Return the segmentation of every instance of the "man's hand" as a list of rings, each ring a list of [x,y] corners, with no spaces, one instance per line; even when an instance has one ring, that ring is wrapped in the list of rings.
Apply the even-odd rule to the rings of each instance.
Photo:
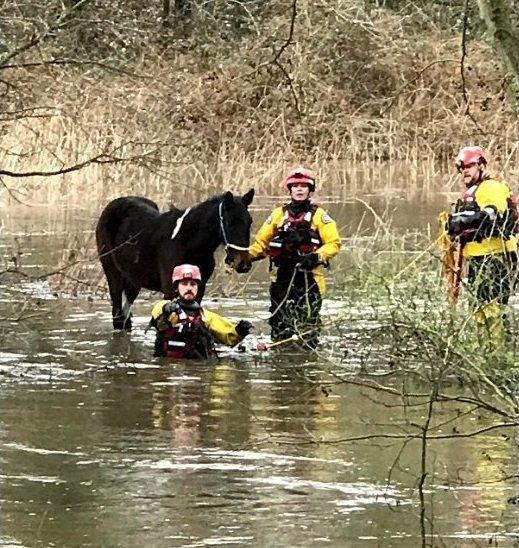
[[[462,243],[466,243],[470,241],[479,241],[488,235],[487,233],[489,226],[489,214],[485,211],[469,211],[465,212],[461,212],[450,215],[447,226],[447,232],[452,240],[459,239]]]
[[[310,253],[303,256],[301,261],[300,261],[299,265],[302,270],[306,270],[308,271],[312,270],[318,266],[319,262],[319,258],[317,253]]]
[[[180,306],[176,300],[173,300],[168,302],[163,306],[162,313],[165,318],[168,319],[172,313],[174,313],[178,314],[181,310]]]
[[[240,320],[236,326],[235,329],[238,335],[243,338],[248,335],[253,328],[253,327],[252,323],[246,320]]]

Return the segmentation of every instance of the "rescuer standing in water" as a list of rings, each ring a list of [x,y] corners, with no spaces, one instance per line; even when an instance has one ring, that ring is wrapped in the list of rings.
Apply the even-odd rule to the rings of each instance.
[[[250,248],[251,260],[258,260],[268,256],[273,274],[270,289],[270,320],[272,341],[284,340],[298,334],[306,345],[313,348],[317,345],[322,298],[326,290],[323,269],[340,250],[341,242],[336,224],[326,211],[311,201],[311,195],[316,189],[315,175],[308,169],[301,167],[290,172],[283,181],[283,188],[289,193],[290,202],[282,206],[275,208],[256,235],[254,244]]]

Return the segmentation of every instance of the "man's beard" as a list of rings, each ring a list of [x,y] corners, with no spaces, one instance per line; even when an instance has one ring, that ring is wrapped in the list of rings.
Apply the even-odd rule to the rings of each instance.
[[[179,303],[182,308],[186,311],[191,312],[195,312],[200,309],[200,305],[196,300],[196,298],[188,301],[183,298],[179,298]]]

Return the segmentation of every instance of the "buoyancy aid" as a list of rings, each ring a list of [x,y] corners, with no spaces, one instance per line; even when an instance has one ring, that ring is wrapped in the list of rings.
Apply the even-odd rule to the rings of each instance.
[[[488,219],[484,222],[481,221],[481,216],[476,215],[481,212],[481,208],[476,199],[476,192],[480,184],[474,184],[463,191],[461,196],[457,201],[454,207],[454,213],[463,213],[474,217],[474,223],[467,228],[463,233],[462,241],[467,242],[480,242],[484,239],[490,237],[497,237],[507,241],[512,236],[519,233],[519,212],[518,208],[519,202],[518,198],[512,192],[507,198],[507,209],[502,213],[498,212],[497,208],[490,206],[495,212],[495,219]]]
[[[162,348],[162,355],[169,358],[182,359],[205,359],[217,356],[213,337],[206,327],[204,314],[202,308],[197,308],[193,310],[187,310],[183,308],[178,312],[178,322],[161,333],[161,339],[160,344]]]
[[[306,209],[296,212],[288,205],[283,207],[283,222],[278,228],[274,236],[269,243],[268,254],[272,263],[278,267],[293,267],[300,261],[302,256],[314,252],[322,245],[322,241],[318,232],[312,224],[312,220],[318,206],[310,203]]]

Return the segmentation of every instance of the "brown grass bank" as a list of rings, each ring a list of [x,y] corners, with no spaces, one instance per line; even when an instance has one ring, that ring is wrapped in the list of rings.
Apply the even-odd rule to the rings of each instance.
[[[17,200],[27,203],[99,208],[113,197],[132,193],[181,204],[193,201],[193,195],[208,195],[228,188],[243,190],[253,185],[263,195],[279,194],[279,180],[288,167],[304,162],[318,171],[323,193],[342,198],[370,193],[427,193],[449,190],[453,182],[452,157],[460,145],[477,142],[491,149],[495,162],[512,183],[517,176],[515,157],[517,142],[515,118],[505,99],[507,79],[484,39],[471,40],[465,66],[465,89],[460,74],[460,35],[433,22],[412,27],[400,14],[384,9],[362,9],[363,3],[300,2],[291,35],[292,10],[274,1],[268,15],[254,16],[252,30],[226,45],[178,47],[149,44],[132,64],[108,71],[98,66],[62,64],[15,68],[15,87],[9,90],[0,139],[0,168],[14,172],[53,171],[87,162],[83,168],[51,177],[2,178],[0,202],[5,205]]]

